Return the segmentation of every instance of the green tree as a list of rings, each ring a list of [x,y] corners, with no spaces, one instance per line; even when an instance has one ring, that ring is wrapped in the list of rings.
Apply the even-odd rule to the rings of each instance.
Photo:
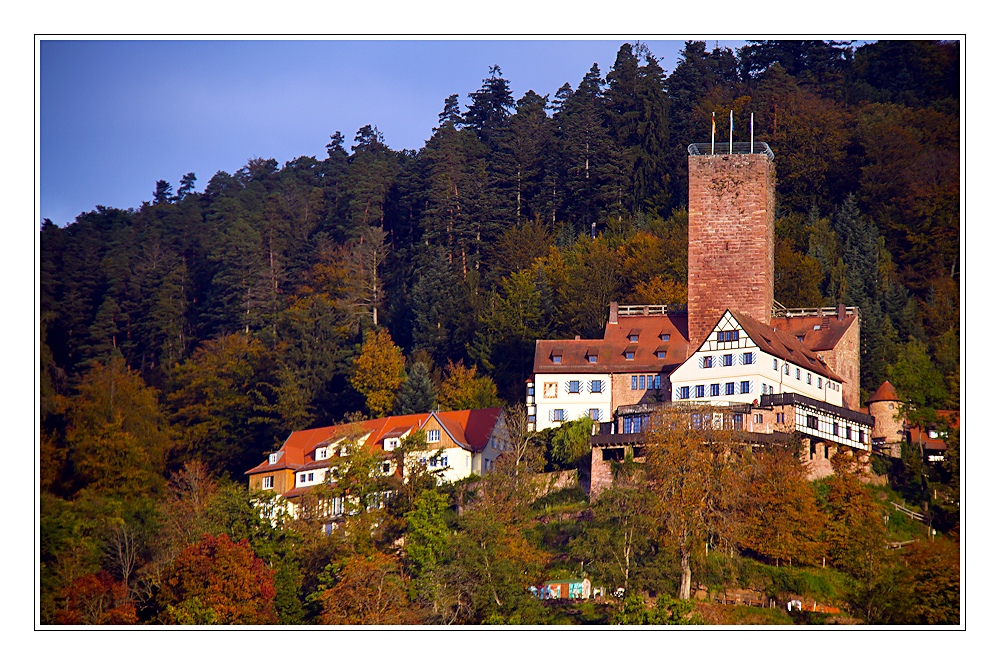
[[[396,400],[393,412],[397,415],[403,415],[415,413],[426,413],[434,409],[437,397],[437,390],[431,378],[426,363],[416,362],[411,365],[410,370],[400,388]]]
[[[181,430],[181,438],[185,446],[184,457],[201,459],[215,469],[223,469],[240,478],[246,469],[257,463],[262,455],[273,447],[278,432],[275,387],[275,358],[259,340],[239,333],[203,342],[189,359],[177,367],[170,380],[172,390],[166,400],[173,414],[172,421]]]
[[[552,449],[551,453],[552,459],[564,468],[571,468],[579,464],[590,455],[590,436],[594,422],[588,417],[585,416],[561,425],[555,431],[552,437]]]

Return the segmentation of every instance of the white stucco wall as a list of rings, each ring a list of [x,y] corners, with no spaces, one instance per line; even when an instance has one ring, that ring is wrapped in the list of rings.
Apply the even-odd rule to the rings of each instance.
[[[599,410],[599,421],[608,422],[614,417],[611,408],[611,375],[607,373],[574,373],[570,374],[535,374],[534,379],[534,400],[535,410],[531,409],[532,404],[530,396],[528,401],[529,413],[536,416],[535,428],[541,430],[558,426],[565,422],[591,415],[591,409]],[[553,420],[553,410],[562,409],[565,417],[560,421]],[[575,393],[569,392],[569,386],[572,381],[579,381],[579,392]],[[592,391],[592,381],[601,381],[601,392]]]
[[[730,317],[728,323],[720,323],[701,347],[671,374],[672,391],[671,400],[685,401],[680,395],[684,386],[689,389],[689,401],[710,402],[714,401],[751,403],[762,394],[765,386],[773,393],[797,393],[838,406],[843,406],[842,386],[817,373],[813,369],[793,364],[762,351]],[[741,330],[738,341],[717,342],[718,330]],[[751,381],[748,393],[739,393],[741,381]],[[727,396],[725,389],[727,382],[734,382],[735,393]],[[711,384],[719,384],[719,396],[711,396]],[[703,367],[703,360],[706,356],[713,358],[712,367]],[[704,397],[695,397],[698,385],[704,386]],[[723,365],[725,355],[732,355],[732,366]],[[744,353],[752,354],[752,362],[748,364],[744,362]]]

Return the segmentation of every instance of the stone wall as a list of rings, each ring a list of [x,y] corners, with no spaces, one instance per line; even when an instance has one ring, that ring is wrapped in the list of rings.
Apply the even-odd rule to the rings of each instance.
[[[884,438],[886,444],[893,444],[900,443],[903,439],[903,420],[900,413],[901,402],[893,401],[880,401],[869,404],[868,411],[876,420],[871,434],[872,438]]]
[[[591,447],[591,458],[589,492],[589,497],[592,502],[597,500],[602,492],[612,486],[613,479],[611,467],[611,462],[603,460],[603,448]]]
[[[842,388],[843,394],[843,405],[848,408],[857,411],[861,410],[860,401],[860,320],[858,316],[853,316],[854,320],[832,350],[817,353],[844,381]]]
[[[689,156],[688,338],[693,349],[702,343],[726,308],[730,307],[762,322],[770,322],[774,289],[775,172],[773,163],[764,155],[737,155]]]

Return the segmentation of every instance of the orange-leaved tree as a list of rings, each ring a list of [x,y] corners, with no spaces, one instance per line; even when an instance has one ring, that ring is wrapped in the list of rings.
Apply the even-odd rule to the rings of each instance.
[[[394,404],[397,392],[405,378],[405,360],[401,351],[394,343],[388,331],[380,328],[367,336],[361,350],[361,354],[355,359],[351,385],[364,396],[369,413],[375,417],[381,417],[390,412]]]
[[[65,589],[66,606],[55,613],[55,622],[59,624],[83,625],[129,625],[137,622],[136,608],[129,598],[128,590],[125,583],[114,579],[107,571],[102,570],[95,574],[90,574],[74,580]]]
[[[166,572],[158,597],[162,609],[158,618],[165,624],[207,624],[220,625],[243,624],[255,625],[276,623],[277,619],[274,603],[275,591],[273,571],[260,559],[255,556],[246,542],[233,543],[226,534],[218,536],[204,536],[201,541],[184,549]]]

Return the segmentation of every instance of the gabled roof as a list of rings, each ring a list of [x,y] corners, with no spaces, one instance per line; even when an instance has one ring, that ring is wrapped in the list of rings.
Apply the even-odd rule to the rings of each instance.
[[[330,460],[315,460],[316,449],[348,436],[364,437],[365,445],[380,448],[385,438],[395,437],[414,429],[421,428],[432,417],[436,418],[459,445],[473,452],[479,452],[484,449],[501,413],[501,408],[484,409],[402,415],[292,432],[280,449],[278,459],[273,465],[267,460],[246,472],[246,475],[270,472],[285,469],[296,471],[303,468],[321,468],[329,464]]]
[[[809,349],[795,337],[787,333],[779,331],[755,320],[751,317],[742,313],[731,310],[727,310],[747,334],[761,350],[788,362],[794,364],[843,384],[843,379],[838,376],[815,352]]]
[[[866,403],[866,405],[876,402],[887,401],[900,401],[895,390],[895,389],[889,381],[884,381]]]
[[[775,317],[771,319],[770,326],[774,329],[785,333],[797,338],[801,335],[803,344],[812,351],[823,351],[832,350],[840,341],[850,327],[858,318],[852,314],[839,319],[835,316],[807,316]]]
[[[610,323],[606,325],[603,339],[558,340],[536,340],[533,374],[566,373],[595,373],[670,372],[687,358],[687,313],[673,313],[664,315],[634,316],[620,316],[618,325]],[[556,350],[561,350],[561,363],[553,363],[552,356]],[[625,353],[626,349],[635,353],[634,360],[626,360]],[[666,353],[665,358],[656,358],[657,349],[663,349]],[[588,362],[587,355],[597,354],[597,363]],[[630,342],[629,335],[639,334],[638,342]],[[660,334],[670,334],[670,341],[661,341]]]

